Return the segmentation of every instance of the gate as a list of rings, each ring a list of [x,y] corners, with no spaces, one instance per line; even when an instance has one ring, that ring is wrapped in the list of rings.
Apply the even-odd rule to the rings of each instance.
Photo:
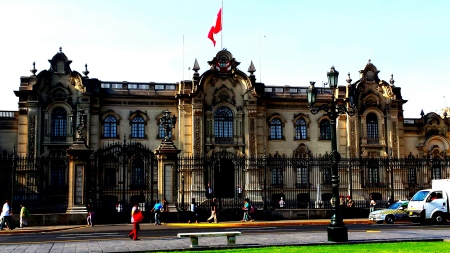
[[[151,150],[139,143],[130,142],[126,144],[125,140],[123,143],[113,143],[93,153],[90,167],[87,173],[86,191],[87,195],[87,202],[92,204],[95,209],[103,214],[108,213],[123,212],[128,215],[133,203],[139,203],[139,208],[143,211],[149,210],[149,206],[157,195],[157,162]]]

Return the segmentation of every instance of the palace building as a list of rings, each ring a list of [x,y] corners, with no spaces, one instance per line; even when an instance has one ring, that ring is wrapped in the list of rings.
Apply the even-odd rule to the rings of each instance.
[[[317,201],[326,201],[331,191],[328,170],[319,163],[329,155],[331,148],[330,120],[325,112],[311,114],[307,98],[308,84],[296,86],[273,86],[258,82],[254,74],[256,70],[252,62],[242,64],[227,50],[220,50],[201,72],[200,64],[195,60],[192,79],[169,83],[106,81],[108,77],[90,78],[87,68],[81,73],[71,69],[71,60],[60,50],[49,61],[49,68],[38,72],[33,65],[32,75],[20,77],[20,86],[13,90],[18,99],[18,111],[0,113],[0,149],[4,156],[26,157],[33,160],[48,157],[71,157],[69,161],[54,166],[48,163],[43,171],[36,167],[34,180],[21,178],[20,173],[14,173],[15,189],[10,195],[19,200],[41,199],[40,189],[53,185],[64,189],[62,204],[69,202],[67,208],[92,202],[95,195],[103,199],[95,200],[105,206],[115,202],[137,200],[146,202],[165,197],[172,203],[189,203],[192,197],[203,201],[208,185],[213,185],[215,196],[220,197],[224,206],[237,202],[236,185],[243,187],[245,195],[266,208],[275,208],[277,198],[284,195],[292,208],[312,208]],[[350,88],[355,87],[354,101],[357,111],[352,117],[344,113],[337,118],[337,150],[345,161],[339,168],[341,179],[340,192],[362,202],[368,199],[369,194],[379,193],[384,201],[392,193],[396,199],[408,198],[415,187],[426,185],[433,178],[445,178],[449,175],[450,137],[450,121],[446,114],[427,113],[418,118],[403,118],[403,106],[407,101],[391,75],[385,81],[376,66],[370,61],[361,68],[359,77],[349,77],[334,90],[327,87],[317,87],[317,105],[329,103],[333,93],[339,104],[348,104]],[[406,164],[412,159],[419,161],[439,161],[439,175],[432,165],[417,165],[412,172]],[[169,126],[162,124],[165,114],[175,121]],[[223,157],[217,164],[209,158]],[[85,150],[86,160],[76,150]],[[89,182],[91,173],[95,173],[95,181]]]

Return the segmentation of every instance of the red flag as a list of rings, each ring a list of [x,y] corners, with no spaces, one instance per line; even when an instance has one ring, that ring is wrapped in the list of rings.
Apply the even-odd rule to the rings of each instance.
[[[216,41],[214,39],[213,32],[214,34],[214,26],[212,26],[208,34],[208,37],[213,43],[215,47]]]
[[[222,13],[222,9],[221,7],[217,15],[216,24],[214,28],[214,34],[216,34],[222,30],[222,17],[221,19]]]
[[[222,29],[222,8],[220,8],[218,13],[217,16],[216,22],[215,26],[212,26],[208,34],[208,37],[213,43],[215,47],[216,42],[214,38],[214,34],[215,34],[219,33]]]

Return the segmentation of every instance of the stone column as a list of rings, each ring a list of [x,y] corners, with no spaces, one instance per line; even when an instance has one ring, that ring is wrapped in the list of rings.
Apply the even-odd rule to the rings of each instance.
[[[169,203],[169,207],[171,210],[175,209],[173,204],[177,199],[177,194],[176,190],[177,182],[175,181],[177,170],[177,156],[182,150],[177,149],[171,139],[167,140],[163,140],[159,147],[154,152],[158,161],[158,191],[157,198],[161,201],[165,196]]]
[[[89,166],[90,156],[93,151],[86,146],[83,141],[76,141],[67,151],[69,158],[69,177],[68,182],[69,186],[68,195],[68,207],[66,213],[72,214],[75,213],[87,213],[86,206],[85,177],[87,166]]]

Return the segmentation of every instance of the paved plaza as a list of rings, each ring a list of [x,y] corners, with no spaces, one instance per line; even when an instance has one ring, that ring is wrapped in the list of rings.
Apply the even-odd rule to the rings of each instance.
[[[44,242],[36,244],[6,244],[4,243],[0,245],[0,253],[45,253],[49,252],[54,253],[71,253],[94,252],[133,252],[182,250],[190,248],[190,240],[187,238],[176,238],[177,231],[174,229],[174,235],[166,237],[142,237],[140,241],[133,241],[129,239],[99,240],[92,240],[72,242],[56,242],[48,243]],[[326,229],[322,232],[284,232],[262,233],[255,233],[258,225],[256,223],[253,230],[249,227],[239,227],[237,223],[235,227],[231,226],[228,231],[242,231],[242,236],[236,236],[236,247],[256,247],[286,245],[302,245],[333,244],[333,242],[328,242]],[[428,229],[425,231],[421,229],[402,229],[402,228],[377,231],[376,228],[368,231],[349,231],[348,235],[349,243],[381,242],[396,241],[438,240],[450,240],[450,234],[447,230],[433,229]],[[200,237],[198,243],[200,248],[227,248],[227,241],[226,237],[208,237],[204,238]],[[1,236],[13,236],[16,233],[6,234],[3,230]],[[52,227],[46,229],[51,230],[65,227]],[[24,229],[21,233],[27,232]],[[267,222],[262,222],[262,224],[267,224]],[[172,224],[173,227],[178,224]]]

